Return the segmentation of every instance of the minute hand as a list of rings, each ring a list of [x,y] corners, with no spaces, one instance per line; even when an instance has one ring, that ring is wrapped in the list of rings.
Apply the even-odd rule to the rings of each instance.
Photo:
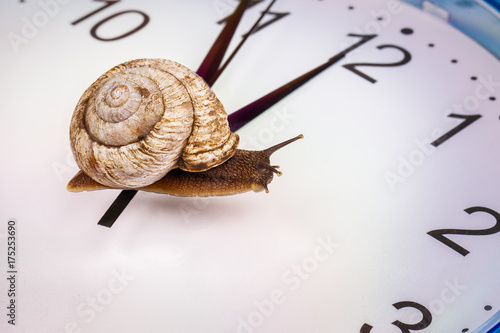
[[[235,132],[237,130],[281,100],[324,70],[340,60],[348,53],[377,36],[378,35],[370,35],[348,34],[348,36],[357,37],[361,37],[360,41],[351,46],[332,57],[325,63],[280,87],[255,101],[232,113],[227,117],[230,125],[231,131]]]
[[[237,130],[292,92],[296,89],[327,68],[341,59],[348,53],[375,37],[377,35],[364,35],[350,34],[347,36],[357,37],[361,37],[360,41],[332,57],[329,61],[279,88],[253,102],[228,116],[230,127],[233,132]],[[98,223],[99,225],[111,227],[122,212],[138,191],[136,190],[122,190],[120,194],[102,217]],[[216,75],[216,70],[207,70],[209,62],[214,69],[219,66],[221,59],[220,55],[215,57],[214,53],[224,53],[227,46],[216,42],[204,61],[204,65],[200,66],[199,72],[211,79]],[[223,35],[227,34],[227,36],[218,38],[222,40],[228,39],[228,35],[232,35],[247,2],[239,6],[239,10],[235,14],[235,18],[232,23],[232,27],[220,33]]]

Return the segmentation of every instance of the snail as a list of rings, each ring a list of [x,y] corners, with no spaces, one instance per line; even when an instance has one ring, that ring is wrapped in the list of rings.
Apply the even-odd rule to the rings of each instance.
[[[212,196],[229,195],[249,191],[268,191],[267,185],[273,180],[273,174],[281,175],[279,167],[270,165],[270,155],[278,149],[302,137],[301,135],[261,151],[238,150],[239,136],[230,130],[226,111],[206,82],[198,75],[184,66],[173,61],[161,59],[137,59],[115,66],[97,79],[84,93],[77,104],[71,120],[70,131],[71,148],[80,171],[69,181],[67,188],[71,191],[86,191],[110,188],[117,189],[135,189],[182,196]]]

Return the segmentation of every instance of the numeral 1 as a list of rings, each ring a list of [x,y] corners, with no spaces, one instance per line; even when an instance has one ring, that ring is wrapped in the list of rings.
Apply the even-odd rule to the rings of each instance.
[[[481,115],[465,115],[455,114],[453,113],[448,115],[448,117],[461,119],[465,120],[459,124],[455,127],[431,143],[433,146],[437,147],[468,126],[480,118],[481,118]]]

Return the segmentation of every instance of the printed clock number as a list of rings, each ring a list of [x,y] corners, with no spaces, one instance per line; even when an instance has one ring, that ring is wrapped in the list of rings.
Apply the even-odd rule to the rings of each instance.
[[[398,320],[395,321],[391,324],[397,327],[401,330],[401,333],[411,333],[411,331],[417,331],[422,330],[426,328],[431,324],[432,320],[432,316],[429,310],[424,306],[418,303],[409,301],[403,301],[392,304],[398,310],[409,307],[413,308],[417,310],[422,314],[422,318],[419,323],[411,324],[404,323]],[[360,333],[370,333],[373,327],[373,326],[365,323],[360,329]]]
[[[460,123],[449,131],[431,143],[434,147],[437,147],[458,133],[467,127],[480,118],[481,118],[481,115],[475,114],[477,115],[465,115],[455,114],[453,113],[448,115],[448,117],[462,119],[464,119],[464,121]]]
[[[121,39],[126,37],[140,30],[147,25],[150,19],[148,15],[140,11],[136,10],[125,10],[116,13],[105,18],[98,22],[91,28],[90,32],[91,36],[98,40],[103,41],[113,41]],[[137,14],[142,18],[142,22],[137,26],[122,34],[117,36],[107,38],[99,36],[97,31],[102,25],[111,20],[115,18],[127,14]],[[111,6],[116,4],[120,2],[120,0],[95,0],[93,1],[104,2],[103,6],[80,18],[70,23],[73,25],[76,25],[98,13]]]
[[[471,229],[473,230],[465,229],[441,229],[435,230],[428,232],[428,234],[457,252],[464,256],[468,255],[471,252],[466,249],[455,242],[444,236],[448,234],[469,235],[476,235],[481,236],[494,234],[500,232],[500,214],[493,210],[485,207],[476,206],[465,209],[466,213],[471,214],[477,212],[484,212],[494,217],[496,221],[495,225],[490,228],[484,229]]]
[[[243,38],[247,38],[249,34],[253,34],[280,20],[281,19],[290,14],[290,12],[284,12],[280,13],[276,12],[272,12],[267,10],[266,11],[262,13],[266,15],[271,15],[274,17],[269,20],[261,24],[259,24],[253,29],[242,35]],[[255,5],[260,3],[264,1],[262,0],[255,0],[250,2],[248,6],[246,7],[245,11],[248,10]],[[216,22],[219,24],[223,24],[227,22],[231,15],[230,15]]]
[[[265,0],[253,0],[249,1],[244,10],[246,11],[247,10],[258,4],[263,2]],[[220,24],[227,23],[228,19],[234,14],[234,10],[233,9],[233,13],[218,21],[217,23]],[[227,7],[226,5],[225,7]]]
[[[93,0],[99,2],[104,2],[104,6],[103,6],[88,14],[70,23],[73,25],[75,25],[87,19],[105,9],[113,5],[117,4],[120,0],[113,0],[109,1],[103,0]]]
[[[393,48],[398,50],[403,53],[403,59],[399,61],[392,63],[356,63],[346,64],[342,66],[349,70],[367,80],[372,83],[378,82],[377,80],[360,71],[355,67],[362,67],[360,66],[369,67],[367,66],[376,67],[390,67],[401,66],[407,64],[411,59],[411,54],[406,50],[398,46],[394,45],[385,44],[385,45],[376,46],[379,50],[387,48]]]

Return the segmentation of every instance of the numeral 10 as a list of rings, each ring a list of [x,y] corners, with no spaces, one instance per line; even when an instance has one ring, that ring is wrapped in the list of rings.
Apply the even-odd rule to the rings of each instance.
[[[107,17],[98,22],[91,28],[90,32],[91,36],[99,40],[104,41],[112,41],[124,38],[138,31],[148,24],[149,20],[150,20],[148,15],[140,11],[136,10],[123,10]],[[142,17],[142,21],[139,25],[120,35],[112,37],[105,38],[98,35],[97,30],[104,24],[109,21],[115,18],[127,14],[137,14]],[[93,0],[96,1],[105,3],[103,6],[76,20],[70,23],[73,25],[76,25],[113,5],[118,4],[121,0]]]

